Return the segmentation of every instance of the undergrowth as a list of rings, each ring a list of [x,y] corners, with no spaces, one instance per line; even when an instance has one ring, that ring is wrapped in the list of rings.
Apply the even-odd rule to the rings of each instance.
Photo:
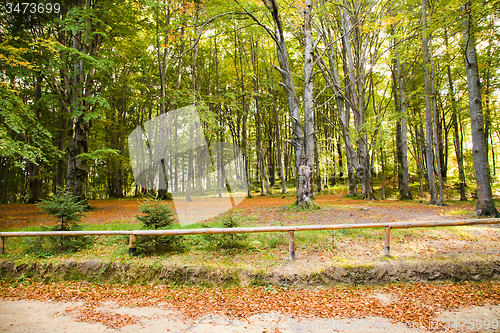
[[[142,224],[141,229],[146,230],[162,230],[175,229],[178,225],[175,221],[173,209],[162,200],[154,199],[148,199],[140,205],[139,210],[144,215],[136,215],[136,217]],[[137,245],[137,249],[139,253],[148,254],[156,254],[168,251],[180,251],[184,250],[183,236],[173,235],[167,235],[163,236],[140,236]]]

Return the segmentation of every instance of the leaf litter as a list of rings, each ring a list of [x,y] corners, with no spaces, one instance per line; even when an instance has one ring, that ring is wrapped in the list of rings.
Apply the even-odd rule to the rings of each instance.
[[[67,314],[75,316],[78,321],[103,324],[109,328],[119,329],[125,326],[140,323],[141,317],[98,309],[105,302],[111,302],[122,307],[155,307],[169,309],[179,312],[185,319],[195,319],[210,315],[219,315],[234,319],[247,319],[254,315],[276,313],[292,318],[299,319],[331,318],[336,319],[379,317],[385,318],[394,323],[421,323],[425,328],[443,312],[479,306],[500,304],[500,282],[495,281],[475,283],[464,282],[458,283],[451,282],[394,284],[383,286],[363,286],[351,287],[343,286],[327,288],[304,289],[270,286],[260,287],[210,288],[193,286],[95,284],[86,282],[64,282],[50,283],[26,281],[20,284],[15,284],[4,282],[0,284],[0,298],[8,300],[26,299],[47,302],[83,302],[84,305],[66,309]],[[389,296],[384,302],[375,295],[382,294]],[[442,324],[435,330],[444,331],[446,327]]]

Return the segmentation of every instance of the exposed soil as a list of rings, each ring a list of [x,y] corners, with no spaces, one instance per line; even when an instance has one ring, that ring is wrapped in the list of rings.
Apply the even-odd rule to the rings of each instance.
[[[295,269],[304,265],[294,263],[284,269],[276,269],[265,272],[261,271],[219,267],[166,264],[145,265],[138,262],[132,264],[126,263],[107,263],[94,260],[84,262],[64,261],[54,264],[48,263],[18,264],[4,261],[0,262],[0,280],[13,282],[28,278],[38,281],[88,281],[96,283],[129,283],[152,284],[199,285],[212,287],[223,286],[227,287],[272,285],[284,287],[301,287],[347,285],[373,285],[400,282],[461,281],[500,280],[500,259],[489,257],[475,261],[426,261],[410,262],[398,260],[387,262],[379,262],[373,265],[332,266],[319,270]]]
[[[85,283],[33,283],[27,280],[17,285],[0,284],[0,330],[12,332],[27,332],[45,330],[55,332],[135,331],[150,332],[164,331],[183,332],[378,332],[492,332],[498,331],[500,316],[500,284],[491,282],[476,284],[455,284],[445,283],[435,284],[391,285],[380,287],[310,289],[237,288],[225,289],[215,288],[151,286],[96,285]]]
[[[231,319],[226,316],[214,315],[208,315],[195,320],[184,319],[178,312],[157,307],[121,307],[108,302],[94,311],[106,314],[114,319],[114,323],[129,318],[137,319],[137,323],[133,323],[120,328],[118,332],[141,332],[146,333],[169,332],[216,333],[243,332],[257,333],[268,332],[342,332],[361,333],[368,332],[391,333],[416,333],[424,331],[416,328],[410,328],[413,323],[408,323],[407,328],[380,317],[337,319],[320,318],[299,320],[275,313],[254,315],[244,319]],[[0,331],[15,333],[40,331],[53,332],[57,333],[62,332],[83,333],[94,332],[115,332],[118,330],[107,326],[96,318],[94,322],[81,321],[81,313],[85,313],[82,302],[45,302],[22,300],[10,301],[0,300]],[[494,320],[500,318],[500,306],[482,306],[464,310],[444,312],[438,320],[446,325],[460,319],[459,325],[464,324],[465,329],[456,332],[495,332],[495,329],[485,329],[473,330],[467,329],[471,324],[490,323]],[[480,322],[476,320],[482,318]]]

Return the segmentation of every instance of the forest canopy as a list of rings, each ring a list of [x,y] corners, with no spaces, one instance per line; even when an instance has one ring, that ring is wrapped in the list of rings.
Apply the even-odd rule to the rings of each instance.
[[[233,162],[232,176],[245,196],[295,193],[298,205],[314,203],[315,193],[345,185],[346,194],[372,200],[391,198],[424,200],[439,205],[446,199],[478,199],[477,214],[496,215],[492,198],[499,190],[498,146],[500,139],[500,1],[384,0],[301,1],[285,0],[242,1],[232,0],[203,1],[135,0],[116,1],[86,0],[62,1],[56,2],[36,2],[37,6],[24,8],[19,1],[3,2],[0,13],[0,187],[2,203],[26,202],[34,203],[63,187],[82,199],[151,195],[163,197],[221,196],[223,191],[232,192],[226,167]],[[130,134],[153,119],[186,107],[195,107],[198,117],[186,131],[183,154],[172,153],[156,161],[154,172],[141,182],[134,178]],[[166,125],[177,130],[182,124],[181,118]],[[148,182],[165,185],[145,186]]]

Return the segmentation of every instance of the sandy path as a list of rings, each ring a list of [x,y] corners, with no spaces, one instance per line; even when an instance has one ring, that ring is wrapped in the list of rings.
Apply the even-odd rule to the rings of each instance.
[[[140,323],[125,326],[118,330],[107,327],[100,323],[78,322],[77,317],[84,304],[80,302],[71,303],[45,302],[20,300],[12,301],[0,300],[0,332],[67,332],[78,333],[101,332],[197,332],[217,333],[234,332],[330,332],[346,332],[359,333],[363,332],[402,333],[424,332],[428,330],[403,328],[402,324],[394,325],[382,318],[349,319],[339,320],[322,319],[310,320],[304,319],[299,321],[277,314],[267,314],[255,316],[241,320],[232,320],[219,316],[207,316],[197,320],[184,319],[178,314],[170,310],[159,307],[128,308],[124,307],[118,307],[111,303],[104,304],[95,310],[107,312],[117,317],[128,315],[139,317]],[[490,323],[495,319],[500,322],[500,306],[483,306],[460,311],[443,313],[439,319],[442,321],[459,319],[480,322],[484,324],[488,319]],[[460,329],[455,331],[459,332],[474,332],[468,328],[471,323],[467,323],[464,330]],[[494,332],[499,330],[481,328],[475,332]]]

